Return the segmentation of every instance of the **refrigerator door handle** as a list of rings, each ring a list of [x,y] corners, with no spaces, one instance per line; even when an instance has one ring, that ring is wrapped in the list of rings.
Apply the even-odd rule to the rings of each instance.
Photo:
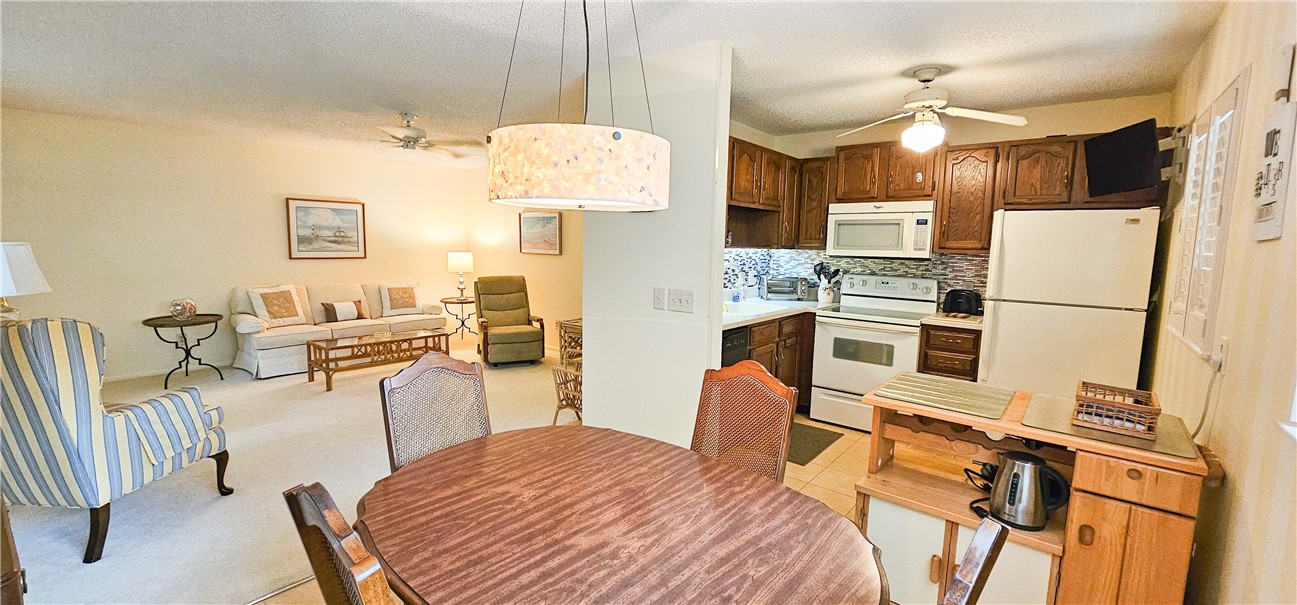
[[[1006,211],[1002,209],[994,212],[993,217],[988,273],[986,298],[995,298],[1000,295],[999,276],[1000,272],[999,268],[1003,254],[1004,223]]]
[[[998,302],[987,300],[985,304],[985,313],[983,321],[982,349],[979,353],[981,358],[978,364],[978,375],[977,380],[980,384],[988,381],[991,366],[995,357],[994,347],[995,339],[993,330],[995,329],[995,314],[999,306]]]

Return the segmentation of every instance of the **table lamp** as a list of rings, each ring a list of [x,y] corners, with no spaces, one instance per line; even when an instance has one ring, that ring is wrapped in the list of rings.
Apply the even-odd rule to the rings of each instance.
[[[25,242],[0,242],[0,268],[3,272],[0,276],[0,315],[16,317],[18,310],[8,305],[6,297],[46,293],[52,291],[36,262],[30,244]]]
[[[449,252],[447,259],[448,272],[458,273],[459,279],[458,288],[460,292],[459,297],[464,299],[466,289],[464,277],[464,273],[470,273],[474,271],[472,252]]]

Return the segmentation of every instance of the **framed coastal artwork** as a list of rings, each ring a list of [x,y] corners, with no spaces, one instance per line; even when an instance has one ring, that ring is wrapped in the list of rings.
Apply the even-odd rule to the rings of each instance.
[[[360,202],[323,200],[300,198],[287,198],[287,212],[290,259],[347,259],[366,258],[366,237],[364,204]]]
[[[561,214],[557,212],[547,212],[532,211],[520,213],[519,218],[520,242],[520,253],[557,255],[561,255]]]

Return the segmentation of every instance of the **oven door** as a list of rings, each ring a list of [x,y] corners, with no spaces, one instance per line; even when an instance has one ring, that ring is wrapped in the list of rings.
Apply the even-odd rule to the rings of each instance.
[[[826,253],[830,255],[843,256],[907,257],[910,247],[912,213],[878,213],[876,214],[828,214]]]
[[[919,346],[919,328],[817,316],[815,337],[812,380],[813,386],[836,391],[862,395],[904,371],[916,371]]]

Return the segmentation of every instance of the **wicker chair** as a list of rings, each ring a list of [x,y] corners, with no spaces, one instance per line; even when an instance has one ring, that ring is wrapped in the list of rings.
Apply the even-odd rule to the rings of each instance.
[[[572,410],[579,421],[582,420],[582,358],[577,357],[568,360],[565,366],[557,366],[553,368],[553,373],[557,399],[557,403],[552,424],[556,425],[559,414],[563,409]]]
[[[698,412],[692,440],[691,449],[701,454],[731,463],[782,482],[788,453],[789,432],[797,397],[797,389],[785,386],[757,362],[746,360],[720,370],[707,370],[704,377]]]
[[[432,352],[424,355],[394,376],[382,379],[380,385],[390,462],[393,472],[409,463],[438,450],[487,435],[491,433],[484,388],[481,364],[459,361],[441,352]]]
[[[329,605],[395,605],[387,580],[378,560],[368,552],[360,538],[347,523],[327,490],[318,482],[308,486],[298,485],[283,493],[325,601]]]
[[[975,605],[979,599],[991,570],[1003,547],[1009,531],[1007,527],[987,516],[982,521],[971,540],[960,563],[956,568],[953,578],[943,596],[942,605]]]

